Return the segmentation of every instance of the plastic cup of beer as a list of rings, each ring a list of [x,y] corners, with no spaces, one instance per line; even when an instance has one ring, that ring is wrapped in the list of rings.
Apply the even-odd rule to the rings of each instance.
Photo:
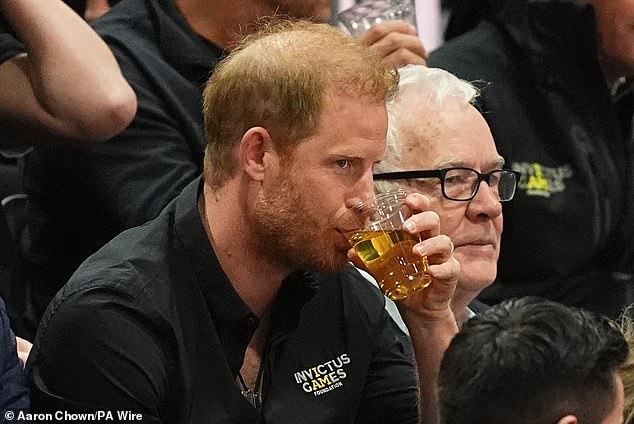
[[[384,295],[393,300],[400,300],[428,286],[432,278],[427,273],[429,264],[426,256],[422,257],[414,254],[412,249],[421,239],[417,236],[413,236],[403,230],[403,222],[413,214],[404,202],[407,193],[402,190],[394,190],[377,195],[357,205],[344,214],[342,220],[344,228],[354,228],[354,230],[346,230],[345,236],[368,269],[377,281]]]
[[[337,18],[351,35],[356,37],[369,29],[373,26],[387,20],[403,20],[417,27],[414,0],[364,0],[355,4],[351,7],[338,13]]]

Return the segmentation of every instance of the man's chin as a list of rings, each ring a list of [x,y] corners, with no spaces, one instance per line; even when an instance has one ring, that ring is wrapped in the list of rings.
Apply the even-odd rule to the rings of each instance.
[[[338,272],[343,271],[345,267],[350,263],[346,254],[347,253],[337,254],[328,259],[325,259],[321,261],[317,261],[310,266],[311,269],[317,272],[322,272],[326,273],[333,272]]]

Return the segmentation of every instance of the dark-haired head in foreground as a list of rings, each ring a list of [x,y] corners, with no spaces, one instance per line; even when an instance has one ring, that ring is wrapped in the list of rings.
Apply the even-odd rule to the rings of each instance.
[[[440,414],[442,424],[503,424],[514,423],[537,424],[619,424],[623,422],[623,384],[616,372],[628,355],[628,347],[621,332],[605,318],[588,311],[533,297],[508,300],[469,320],[451,343],[442,362],[439,379]]]

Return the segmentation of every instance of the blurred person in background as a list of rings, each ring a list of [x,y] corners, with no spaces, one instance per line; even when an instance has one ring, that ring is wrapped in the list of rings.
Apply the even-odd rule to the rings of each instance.
[[[23,156],[32,145],[74,145],[81,149],[88,145],[104,141],[125,128],[133,120],[136,110],[136,95],[123,76],[116,60],[107,45],[73,10],[60,1],[7,0],[0,3],[0,15],[8,32],[0,32],[0,153],[0,199],[4,208],[0,215],[0,228],[3,234],[0,244],[0,292],[4,297],[15,332],[32,339],[33,331],[24,331],[22,320],[25,305],[22,260],[23,247],[22,242],[24,214],[23,202],[25,189],[22,182]]]
[[[634,73],[634,2],[627,0],[593,0],[586,2],[558,0],[506,0],[487,2],[495,5],[474,29],[449,41],[430,55],[429,64],[447,70],[466,80],[484,82],[478,105],[490,127],[498,149],[508,167],[522,174],[515,199],[504,209],[505,225],[496,282],[482,292],[479,299],[492,305],[506,298],[535,295],[600,312],[614,318],[626,303],[633,283],[634,250],[632,126],[632,91],[627,76]]]
[[[7,33],[0,33],[0,125],[3,129],[0,133],[0,146],[47,144],[67,141],[80,143],[104,141],[125,128],[133,119],[136,109],[136,99],[134,93],[122,75],[116,60],[108,47],[94,31],[76,14],[68,6],[57,0],[42,2],[31,0],[4,0],[0,6],[0,12],[22,43]]]

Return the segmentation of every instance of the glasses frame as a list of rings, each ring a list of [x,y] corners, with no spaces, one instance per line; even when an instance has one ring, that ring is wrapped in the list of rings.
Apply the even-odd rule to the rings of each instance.
[[[491,175],[502,171],[515,174],[515,186],[513,190],[513,195],[510,199],[504,200],[499,199],[499,193],[498,198],[499,202],[504,202],[512,200],[517,189],[521,173],[510,169],[496,169],[486,173],[481,173],[471,168],[465,167],[453,167],[434,170],[424,170],[400,171],[381,173],[373,175],[374,180],[400,180],[411,179],[438,178],[441,183],[442,194],[446,199],[454,201],[471,201],[477,194],[482,181],[485,181],[490,187],[490,181]],[[456,170],[465,170],[473,172],[477,174],[477,183],[470,197],[466,199],[458,199],[448,196],[445,190],[445,177],[448,172]]]

